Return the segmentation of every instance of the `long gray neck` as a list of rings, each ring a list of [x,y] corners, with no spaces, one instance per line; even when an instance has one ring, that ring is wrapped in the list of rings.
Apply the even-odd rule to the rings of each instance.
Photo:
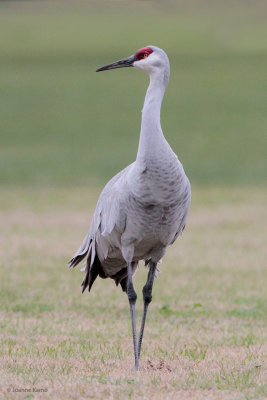
[[[137,155],[137,161],[143,162],[149,160],[156,152],[160,151],[160,149],[166,142],[161,127],[160,118],[160,114],[161,106],[168,80],[162,76],[151,74],[150,77],[150,82],[145,98],[142,114],[141,130]]]

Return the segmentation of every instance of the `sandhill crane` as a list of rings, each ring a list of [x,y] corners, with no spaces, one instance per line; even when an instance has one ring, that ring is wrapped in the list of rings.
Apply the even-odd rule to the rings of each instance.
[[[174,242],[184,229],[189,208],[191,195],[190,184],[182,165],[164,137],[160,122],[160,110],[165,90],[169,80],[170,70],[168,57],[162,49],[154,46],[149,46],[140,49],[132,56],[102,67],[96,72],[125,67],[133,67],[147,72],[150,77],[150,82],[145,98],[143,109],[139,145],[136,160],[111,179],[104,188],[99,198],[89,231],[77,253],[69,262],[70,267],[74,267],[87,256],[84,279],[82,283],[82,293],[88,287],[89,292],[98,274],[102,278],[112,278],[127,293],[130,306],[135,363],[135,369],[139,370],[139,360],[148,306],[152,299],[152,289],[157,265],[166,252],[166,248]],[[144,260],[149,269],[147,281],[143,289],[143,296],[144,306],[140,333],[138,343],[136,333],[135,306],[137,295],[134,289],[132,278],[140,260]]]

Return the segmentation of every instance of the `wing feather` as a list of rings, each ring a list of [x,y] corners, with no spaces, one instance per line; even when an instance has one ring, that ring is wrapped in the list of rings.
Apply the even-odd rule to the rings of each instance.
[[[105,259],[107,256],[109,244],[107,240],[100,240],[100,237],[105,237],[110,236],[115,227],[120,232],[124,232],[126,216],[123,210],[123,206],[125,193],[123,188],[126,183],[126,179],[127,173],[133,164],[131,164],[116,175],[107,183],[100,195],[90,227],[89,231],[85,237],[80,247],[74,256],[69,262],[69,266],[73,268],[84,259],[90,250],[90,267],[92,267],[96,256],[96,242],[101,254]],[[117,235],[114,235],[114,241],[117,241]]]

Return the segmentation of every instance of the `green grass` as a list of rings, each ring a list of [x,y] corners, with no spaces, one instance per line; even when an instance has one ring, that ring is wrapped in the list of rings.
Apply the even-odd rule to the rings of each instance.
[[[24,398],[27,394],[7,393],[8,388],[42,388],[48,390],[40,398],[57,399],[110,398],[118,399],[133,398],[207,399],[265,399],[267,395],[266,379],[267,337],[266,263],[263,250],[266,236],[266,224],[261,226],[266,198],[266,190],[253,187],[240,189],[212,188],[194,189],[192,207],[185,236],[170,248],[160,267],[159,277],[155,282],[152,302],[149,311],[141,359],[141,373],[135,373],[133,369],[133,353],[128,298],[109,280],[97,279],[90,294],[81,295],[80,286],[82,275],[78,268],[73,271],[68,270],[66,263],[79,245],[88,227],[91,213],[98,194],[95,188],[57,189],[42,190],[28,189],[4,190],[5,202],[1,201],[0,223],[2,228],[0,268],[0,329],[1,333],[0,352],[1,365],[0,384],[3,399]],[[142,287],[147,276],[142,264],[134,280],[138,295],[137,310],[137,322],[139,328],[142,308]],[[39,398],[32,392],[33,398]]]
[[[255,400],[267,398],[266,275],[266,224],[264,220],[266,193],[263,183],[265,175],[266,103],[267,34],[266,19],[267,6],[263,2],[167,1],[63,2],[0,2],[0,227],[0,399],[126,399]],[[65,264],[78,247],[88,227],[101,187],[114,173],[135,159],[140,126],[141,110],[148,79],[139,71],[127,69],[99,74],[94,72],[97,67],[126,56],[147,44],[156,44],[167,51],[171,64],[171,79],[163,105],[162,126],[168,140],[180,158],[192,183],[192,206],[184,237],[168,250],[156,280],[143,343],[140,374],[134,371],[130,320],[127,297],[109,280],[97,280],[90,295],[79,292],[82,275],[79,270],[69,271]],[[142,289],[147,271],[141,265],[134,282],[138,293],[137,318],[139,327],[142,308]],[[28,389],[17,393],[12,389]]]
[[[0,83],[1,87],[0,112],[1,145],[0,152],[0,182],[6,185],[83,185],[99,179],[104,182],[116,172],[136,158],[142,104],[148,80],[144,73],[129,69],[96,74],[95,69],[104,64],[131,54],[138,48],[151,43],[162,47],[168,52],[171,64],[171,80],[162,109],[162,125],[167,138],[182,161],[192,181],[203,184],[261,184],[265,175],[265,163],[264,148],[267,125],[265,101],[266,97],[267,40],[266,15],[267,9],[263,2],[234,5],[214,5],[195,3],[191,6],[181,3],[166,2],[162,8],[159,3],[127,2],[123,4],[102,3],[98,6],[94,3],[72,7],[29,5],[22,3],[1,4],[0,27]]]

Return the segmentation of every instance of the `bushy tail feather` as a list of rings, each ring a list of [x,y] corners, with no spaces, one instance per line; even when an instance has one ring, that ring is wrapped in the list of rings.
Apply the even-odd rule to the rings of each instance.
[[[94,245],[93,241],[91,237],[88,233],[84,239],[82,244],[77,252],[73,258],[68,263],[70,268],[74,268],[77,265],[87,256],[86,266],[83,270],[85,271],[84,279],[81,285],[82,287],[82,294],[88,286],[89,293],[94,282],[98,275],[103,278],[106,278],[105,274],[102,267],[99,259],[94,249]]]
[[[70,268],[73,268],[77,265],[87,256],[86,266],[81,270],[85,272],[83,281],[81,285],[83,293],[88,286],[89,293],[92,286],[98,275],[102,278],[107,278],[104,271],[100,261],[95,250],[93,241],[91,237],[88,233],[79,249],[75,255],[68,263]],[[109,277],[115,280],[117,286],[120,284],[123,291],[126,292],[127,290],[127,267],[123,267],[118,273]],[[133,274],[135,273],[138,265],[138,263],[133,263]]]
[[[68,263],[69,267],[72,268],[73,268],[81,262],[86,256],[89,250],[92,240],[89,234],[89,232],[85,237],[82,243],[82,244],[75,255]]]
[[[102,267],[97,255],[95,257],[92,266],[91,263],[91,251],[88,255],[87,262],[85,269],[85,274],[84,279],[81,285],[82,289],[82,293],[84,292],[87,287],[89,287],[88,288],[89,293],[94,282],[98,275],[102,276],[103,275],[102,271]]]

